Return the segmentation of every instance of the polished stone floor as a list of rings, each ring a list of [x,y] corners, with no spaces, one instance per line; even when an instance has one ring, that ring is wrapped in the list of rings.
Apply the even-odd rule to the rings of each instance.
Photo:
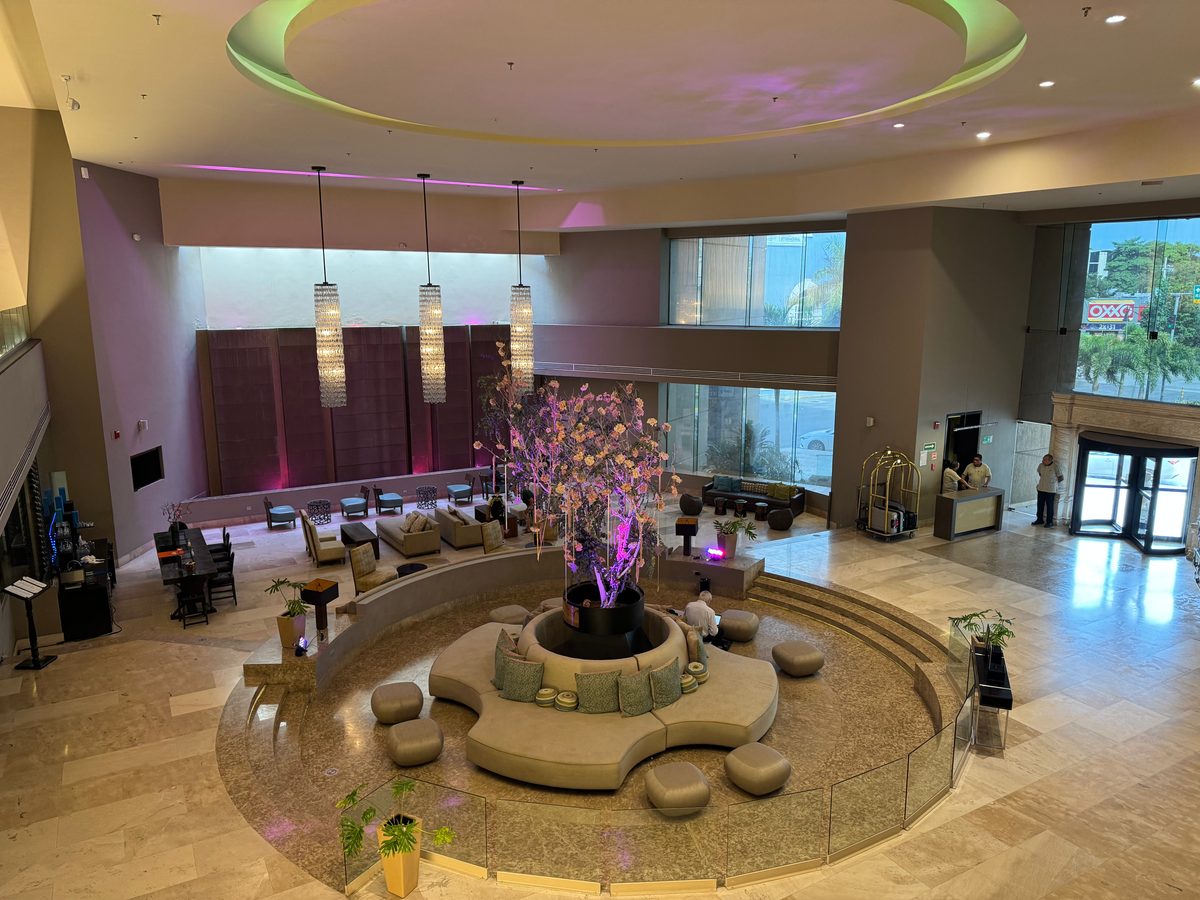
[[[886,599],[943,627],[947,615],[984,607],[1000,608],[1015,619],[1017,635],[1008,654],[1017,696],[1006,753],[973,757],[959,788],[912,829],[858,857],[780,882],[721,893],[756,898],[1099,898],[1200,897],[1200,813],[1200,627],[1190,563],[1178,558],[1148,559],[1123,543],[1069,538],[1063,530],[1031,528],[1016,514],[1003,532],[949,545],[922,532],[915,540],[884,544],[849,530],[760,543],[749,551],[765,557],[769,571],[839,584]],[[251,525],[232,529],[248,566],[239,607],[185,632],[167,618],[172,604],[141,559],[122,569],[116,607],[123,634],[57,648],[60,659],[42,673],[17,673],[6,659],[0,673],[0,896],[40,898],[332,898],[339,895],[288,863],[244,821],[225,792],[216,769],[214,743],[219,714],[250,650],[269,637],[276,603],[263,603],[261,588],[273,573],[306,571],[301,540],[284,555],[269,549],[282,533]],[[478,881],[425,866],[417,898],[558,897],[556,892]],[[372,883],[362,893],[382,896],[382,884]]]

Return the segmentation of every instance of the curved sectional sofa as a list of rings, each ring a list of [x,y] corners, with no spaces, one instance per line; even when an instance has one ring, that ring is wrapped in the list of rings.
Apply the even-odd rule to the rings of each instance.
[[[696,692],[685,694],[672,705],[635,717],[624,717],[618,712],[593,715],[559,710],[503,699],[492,684],[496,639],[501,628],[518,637],[518,648],[531,661],[544,663],[543,685],[560,690],[575,690],[575,673],[621,670],[624,675],[651,669],[678,657],[686,665],[686,638],[672,617],[647,608],[643,629],[654,646],[651,650],[622,660],[585,660],[562,656],[545,647],[558,645],[566,625],[559,609],[540,614],[523,628],[493,622],[475,628],[444,650],[433,664],[429,678],[430,695],[460,703],[478,712],[479,719],[467,734],[466,759],[504,777],[552,787],[574,789],[617,789],[637,762],[671,747],[687,745],[740,746],[760,739],[773,723],[778,707],[778,680],[772,664],[708,647],[709,678]]]

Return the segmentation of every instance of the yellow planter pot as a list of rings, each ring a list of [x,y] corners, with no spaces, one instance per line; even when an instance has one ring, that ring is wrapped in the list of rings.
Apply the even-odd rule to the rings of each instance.
[[[415,845],[412,852],[404,854],[394,854],[390,856],[382,856],[382,862],[387,888],[390,893],[403,898],[416,889],[418,883],[421,846],[421,833],[422,821],[417,817],[406,816],[405,818],[415,820],[417,829]],[[385,839],[382,826],[377,831],[381,846]]]
[[[289,651],[294,648],[298,640],[306,634],[306,615],[293,617],[277,616],[277,624],[282,648]]]

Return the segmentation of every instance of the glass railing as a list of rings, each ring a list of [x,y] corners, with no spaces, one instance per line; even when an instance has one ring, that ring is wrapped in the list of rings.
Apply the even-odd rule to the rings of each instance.
[[[951,623],[949,632],[947,662],[947,673],[959,692],[959,696],[967,696],[972,688],[974,676],[971,661],[971,644],[970,637],[963,632],[956,624]]]
[[[905,756],[826,787],[729,804],[682,810],[636,809],[603,809],[511,800],[486,801],[483,797],[418,780],[404,800],[404,813],[420,817],[429,832],[445,825],[457,833],[454,841],[434,851],[442,857],[469,865],[478,876],[487,871],[595,885],[644,885],[665,882],[706,881],[738,886],[779,877],[859,851],[911,825],[951,788],[966,760],[972,740],[972,704],[969,696],[946,725]],[[377,825],[397,810],[390,781],[364,796],[356,810],[359,817],[369,805],[377,811],[367,832],[362,854],[345,862],[347,886],[361,887],[380,858]],[[434,849],[426,839],[423,850]]]
[[[27,307],[23,305],[6,309],[0,311],[0,358],[24,342],[28,337],[28,329]]]

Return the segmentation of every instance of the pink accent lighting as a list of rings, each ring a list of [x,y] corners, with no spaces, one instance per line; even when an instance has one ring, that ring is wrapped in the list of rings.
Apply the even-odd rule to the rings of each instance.
[[[174,167],[203,170],[265,174],[314,176],[311,171],[280,170],[259,168],[187,164],[167,164]],[[412,183],[422,183],[420,178],[369,175],[323,172],[323,177],[369,180],[382,180]],[[426,183],[445,185],[502,189],[508,191],[512,190],[511,185],[454,181],[446,180],[426,179]],[[524,185],[522,191],[560,192],[564,189],[539,187]]]

